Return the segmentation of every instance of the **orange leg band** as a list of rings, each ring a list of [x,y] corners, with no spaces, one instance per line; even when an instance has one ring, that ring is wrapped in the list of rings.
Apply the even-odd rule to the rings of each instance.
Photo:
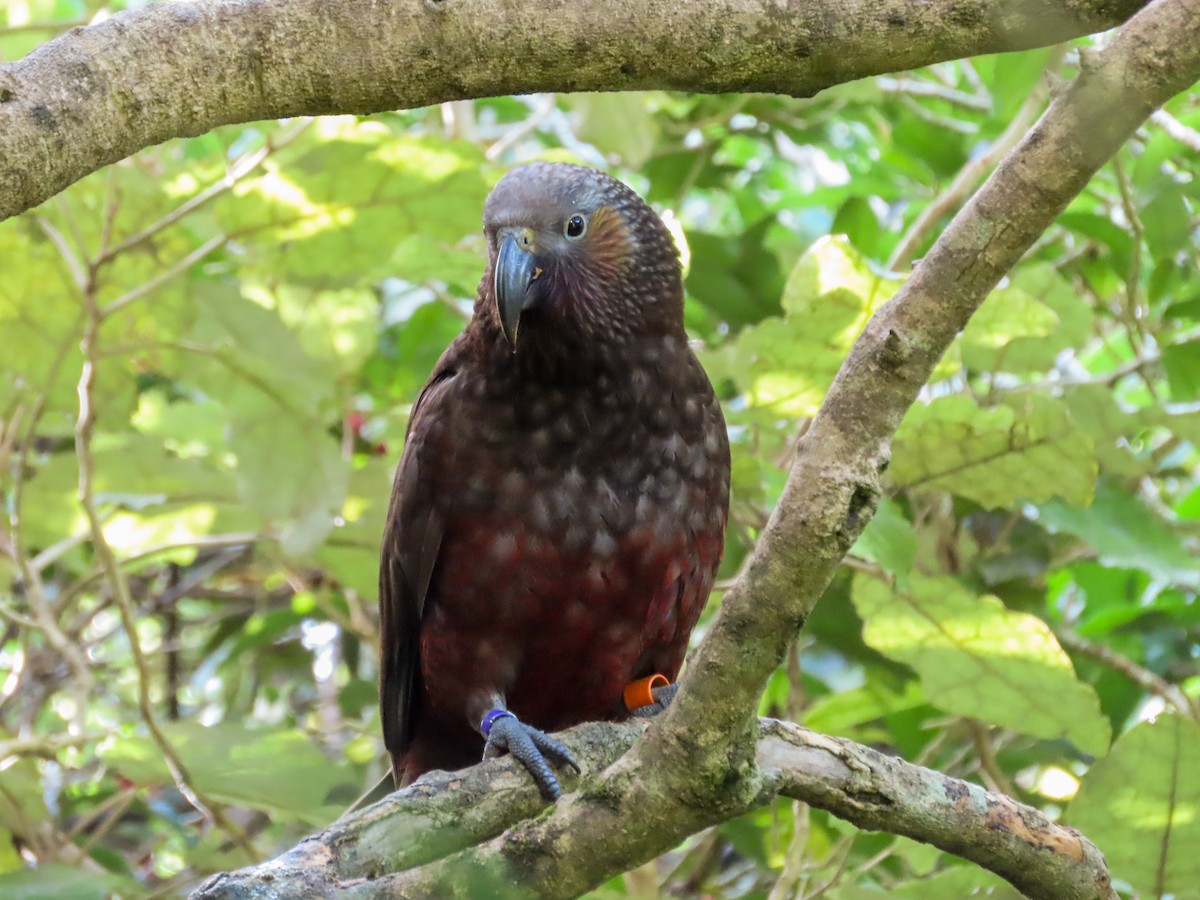
[[[624,689],[623,698],[627,709],[631,712],[642,707],[656,703],[652,689],[669,685],[669,680],[661,674],[655,674],[630,682]]]

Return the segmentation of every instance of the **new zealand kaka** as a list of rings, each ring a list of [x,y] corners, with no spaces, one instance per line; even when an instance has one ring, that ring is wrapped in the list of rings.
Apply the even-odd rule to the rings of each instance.
[[[402,786],[432,768],[457,769],[507,749],[521,759],[547,797],[558,797],[560,787],[547,761],[575,765],[567,749],[542,733],[586,721],[626,717],[623,692],[629,682],[660,673],[673,681],[721,560],[730,480],[729,448],[722,413],[706,375],[686,342],[679,254],[663,221],[632,190],[605,174],[576,165],[537,163],[516,168],[498,182],[483,210],[489,257],[469,325],[441,356],[412,411],[383,537],[380,578],[382,723],[395,779]]]

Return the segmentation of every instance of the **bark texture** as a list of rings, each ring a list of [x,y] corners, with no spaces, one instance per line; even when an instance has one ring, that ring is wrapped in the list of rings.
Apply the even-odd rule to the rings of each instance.
[[[1109,900],[1115,896],[1101,857],[1088,842],[1009,801],[837,740],[812,736],[790,726],[770,726],[764,741],[752,712],[771,672],[825,589],[842,557],[874,512],[893,433],[942,354],[995,284],[1153,110],[1200,77],[1200,0],[1156,0],[1133,18],[1103,52],[1084,54],[1082,75],[1066,89],[949,226],[895,298],[877,312],[852,350],[800,447],[782,498],[740,582],[724,598],[722,610],[690,665],[674,704],[624,754],[537,820],[521,822],[496,837],[407,871],[340,886],[347,895],[370,897],[471,896],[481,889],[546,897],[571,897],[674,846],[681,838],[784,793],[800,797],[855,822],[927,840],[997,871],[1031,897],[1061,900]],[[247,893],[250,874],[220,876],[203,889],[202,897],[270,896]],[[401,818],[392,831],[401,844],[412,828]],[[314,882],[314,889],[333,891],[329,882]]]
[[[35,206],[90,172],[166,139],[199,135],[221,125],[301,115],[364,113],[509,93],[667,88],[705,92],[764,91],[806,96],[840,82],[972,55],[1047,45],[1116,25],[1144,4],[1139,0],[829,0],[783,3],[772,0],[714,0],[681,4],[612,0],[381,0],[208,0],[156,4],[70,31],[14,63],[0,65],[0,220]]]
[[[1051,822],[1039,811],[975,785],[880,753],[849,740],[821,735],[790,723],[761,719],[756,759],[780,795],[807,802],[868,830],[886,830],[935,845],[995,871],[1036,897],[1037,885],[1049,883],[1062,887],[1061,897],[1095,897],[1108,878],[1102,854],[1077,831]],[[402,891],[395,883],[373,878],[379,870],[401,870],[420,866],[494,836],[547,808],[519,764],[504,758],[455,773],[436,772],[364,810],[339,821],[272,862],[215,877],[193,895],[193,900],[266,900],[286,897],[353,896],[372,897],[441,895],[444,884],[409,883]],[[645,728],[645,719],[623,723],[587,723],[561,735],[588,772],[600,772],[620,757]],[[493,884],[462,879],[463,891],[478,888],[477,896],[490,895]]]

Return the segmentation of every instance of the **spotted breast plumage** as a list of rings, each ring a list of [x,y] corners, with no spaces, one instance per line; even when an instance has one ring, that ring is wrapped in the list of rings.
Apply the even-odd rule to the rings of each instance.
[[[625,717],[624,688],[629,682],[657,673],[675,679],[721,558],[729,492],[729,448],[721,409],[684,333],[681,269],[675,244],[662,221],[631,189],[601,172],[574,165],[537,163],[514,169],[499,181],[485,204],[484,227],[489,256],[470,324],[442,355],[413,409],[383,539],[380,581],[382,721],[398,785],[432,768],[459,769],[488,753],[510,750],[526,765],[547,797],[560,791],[549,762],[574,764],[565,748],[542,733],[585,721]]]

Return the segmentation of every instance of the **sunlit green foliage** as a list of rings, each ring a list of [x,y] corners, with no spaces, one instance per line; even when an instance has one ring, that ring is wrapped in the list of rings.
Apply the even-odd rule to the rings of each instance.
[[[0,895],[86,897],[184,889],[202,875],[277,852],[332,817],[382,771],[375,700],[374,587],[381,521],[411,402],[439,353],[464,324],[483,264],[479,216],[488,189],[511,163],[547,157],[605,166],[646,195],[677,229],[688,268],[687,323],[724,402],[734,446],[734,501],[723,578],[734,577],[781,492],[792,447],[869,315],[892,296],[947,219],[913,227],[971,161],[990,151],[1015,115],[1044,104],[1043,70],[1074,75],[1074,51],[1062,48],[972,60],[843,86],[806,101],[770,96],[615,95],[505,98],[369,117],[259,123],[158,146],[87,178],[35,211],[0,225],[0,484],[6,516],[0,528]],[[1125,894],[1189,896],[1196,883],[1200,718],[1200,277],[1197,273],[1200,103],[1178,98],[1103,170],[982,307],[898,432],[885,501],[764,697],[763,709],[1008,792],[1087,831],[1106,852]],[[787,802],[717,828],[598,894],[639,894],[653,883],[674,894],[736,897],[825,887],[824,898],[1016,896],[997,878],[924,846],[855,828]],[[136,636],[124,627],[80,498],[76,433],[87,309],[103,316],[93,355],[91,497],[136,612]],[[21,0],[0,11],[0,55],[11,59],[100,8],[94,0]],[[138,708],[138,684],[202,801],[222,809],[244,844],[200,815],[180,791]]]

